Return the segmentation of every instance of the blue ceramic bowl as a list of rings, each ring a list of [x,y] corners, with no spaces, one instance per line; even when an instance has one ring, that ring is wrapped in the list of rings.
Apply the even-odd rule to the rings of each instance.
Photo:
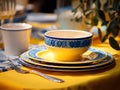
[[[92,39],[92,34],[90,32],[79,30],[52,30],[54,31],[50,31],[46,32],[44,36],[45,36],[44,39],[45,39],[45,43],[49,51],[53,52],[53,53],[58,60],[67,61],[73,61],[80,60],[81,55],[88,50],[88,49],[91,45]]]

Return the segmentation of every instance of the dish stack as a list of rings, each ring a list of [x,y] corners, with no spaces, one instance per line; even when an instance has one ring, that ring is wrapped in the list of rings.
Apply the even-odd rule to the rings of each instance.
[[[64,62],[56,60],[55,61],[53,57],[52,56],[52,55],[48,50],[46,46],[41,46],[38,48],[34,48],[27,51],[20,55],[20,63],[21,63],[25,66],[37,69],[40,69],[52,71],[60,71],[69,72],[86,71],[97,70],[106,68],[112,66],[115,62],[114,58],[113,57],[110,53],[104,52],[104,51],[93,48],[91,48],[82,56],[82,60],[78,61],[68,62]]]

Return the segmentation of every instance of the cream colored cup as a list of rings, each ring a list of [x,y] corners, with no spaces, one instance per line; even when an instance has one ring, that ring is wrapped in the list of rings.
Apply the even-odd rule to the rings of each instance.
[[[4,45],[5,53],[6,55],[15,56],[19,55],[24,52],[28,50],[29,44],[30,39],[31,31],[32,26],[26,23],[10,23],[8,24],[4,24],[0,27],[1,29],[2,36]]]

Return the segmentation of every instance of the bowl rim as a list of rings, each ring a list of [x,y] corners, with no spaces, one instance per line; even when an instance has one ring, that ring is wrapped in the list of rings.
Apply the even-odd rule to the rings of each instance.
[[[91,32],[79,30],[54,30],[50,31],[46,31],[48,32],[44,33],[44,37],[47,38],[53,39],[66,40],[75,40],[88,39],[92,38],[93,34]],[[66,31],[72,31],[85,33],[90,34],[88,36],[80,37],[69,38],[65,37],[57,37],[48,35],[48,33],[55,32],[57,31],[61,31],[59,32]]]

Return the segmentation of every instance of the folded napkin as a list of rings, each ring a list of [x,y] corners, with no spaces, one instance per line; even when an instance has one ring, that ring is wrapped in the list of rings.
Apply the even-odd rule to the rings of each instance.
[[[3,50],[0,50],[0,72],[9,71],[7,70],[15,69],[9,64],[12,63],[8,61],[6,56],[5,55]],[[12,59],[15,65],[20,66],[21,66],[21,65],[17,59]]]

